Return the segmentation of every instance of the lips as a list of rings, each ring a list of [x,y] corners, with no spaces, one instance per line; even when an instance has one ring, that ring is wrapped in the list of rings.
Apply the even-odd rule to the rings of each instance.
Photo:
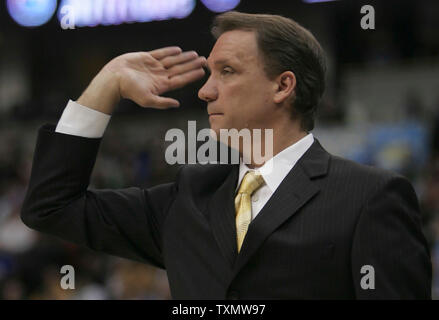
[[[216,111],[214,107],[210,106],[208,106],[207,110],[206,110],[208,114],[209,118],[210,116],[223,115],[223,113],[219,112]]]
[[[208,119],[211,123],[211,121],[216,121],[222,118],[223,114],[217,113],[212,113],[214,114],[210,114],[208,118]]]

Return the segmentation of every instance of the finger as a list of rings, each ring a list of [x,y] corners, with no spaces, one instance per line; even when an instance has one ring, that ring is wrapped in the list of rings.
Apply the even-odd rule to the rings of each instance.
[[[149,52],[149,54],[153,57],[158,60],[160,60],[169,56],[177,55],[181,53],[182,51],[182,49],[178,47],[174,46],[170,47],[166,47],[154,50]]]
[[[171,77],[185,73],[196,69],[201,68],[206,65],[206,58],[204,57],[200,57],[196,59],[183,64],[179,64],[169,69],[168,73],[170,77]]]
[[[151,107],[163,109],[174,107],[179,107],[180,105],[179,101],[171,98],[158,96],[159,95],[155,95],[151,97],[149,103],[148,101],[148,105],[143,106],[146,107]]]
[[[176,65],[190,61],[195,59],[198,58],[198,54],[194,51],[190,51],[179,54],[180,55],[169,56],[160,61],[164,67],[168,69]]]
[[[170,90],[172,90],[180,88],[203,77],[205,75],[205,71],[201,68],[200,68],[173,77],[169,79],[169,84]]]

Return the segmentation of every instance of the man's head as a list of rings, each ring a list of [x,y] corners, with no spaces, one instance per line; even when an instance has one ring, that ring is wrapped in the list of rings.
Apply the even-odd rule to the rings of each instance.
[[[199,92],[199,97],[208,102],[209,121],[213,130],[218,134],[220,129],[265,128],[274,128],[280,119],[299,123],[302,131],[311,131],[314,126],[314,115],[320,98],[324,90],[325,71],[324,52],[311,33],[292,20],[281,16],[260,14],[248,14],[236,12],[228,12],[216,17],[211,31],[217,40],[208,59],[208,65],[211,73],[208,80]]]

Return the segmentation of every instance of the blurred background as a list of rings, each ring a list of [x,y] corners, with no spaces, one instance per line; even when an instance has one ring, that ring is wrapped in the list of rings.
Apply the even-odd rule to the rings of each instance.
[[[213,44],[209,29],[212,19],[218,13],[233,9],[244,12],[280,14],[294,19],[313,32],[327,53],[329,70],[327,90],[320,107],[319,117],[314,134],[329,152],[363,163],[396,171],[408,177],[414,185],[421,204],[425,235],[429,242],[434,270],[433,297],[439,300],[439,35],[439,0],[345,0],[333,1],[275,0],[267,1],[245,0],[95,0],[58,1],[53,0],[7,0],[0,3],[0,299],[169,299],[170,295],[165,271],[123,259],[101,254],[28,229],[20,220],[20,208],[27,187],[38,127],[46,123],[56,123],[69,99],[77,99],[94,75],[113,57],[131,51],[146,51],[173,44],[207,57]],[[182,107],[177,110],[161,111],[140,108],[124,100],[113,117],[105,134],[91,182],[92,188],[121,188],[131,186],[146,187],[172,181],[178,168],[165,164],[165,132],[171,128],[180,128],[187,132],[187,120],[197,120],[197,129],[208,127],[205,104],[196,97],[204,79],[184,89],[175,91],[169,95],[180,100]],[[68,264],[75,267],[76,290],[61,290],[60,285],[60,267]],[[372,5],[375,10],[375,30],[363,30],[359,24],[363,16],[360,12],[362,5]],[[75,29],[69,29],[68,8],[76,8]]]

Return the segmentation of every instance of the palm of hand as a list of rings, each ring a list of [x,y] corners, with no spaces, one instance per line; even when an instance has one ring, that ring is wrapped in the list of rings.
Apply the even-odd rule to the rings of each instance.
[[[206,63],[206,59],[198,56],[195,52],[182,52],[178,47],[169,47],[147,52],[140,52],[124,54],[114,59],[107,67],[112,72],[118,74],[120,96],[131,100],[143,107],[166,108],[179,106],[179,102],[175,99],[159,96],[163,93],[180,88],[191,82],[195,81],[204,76],[204,72],[203,67]]]

